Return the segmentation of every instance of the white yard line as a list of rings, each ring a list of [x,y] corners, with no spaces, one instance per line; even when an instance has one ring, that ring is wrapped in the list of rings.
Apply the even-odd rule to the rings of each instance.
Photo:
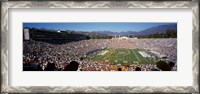
[[[107,57],[104,57],[104,59],[105,61]]]
[[[134,50],[132,50],[138,61],[140,62],[140,60],[136,54]]]
[[[139,51],[139,53],[144,59],[146,62],[148,62],[145,57],[143,57],[148,54],[146,52],[141,52]],[[150,56],[147,56],[147,58]],[[144,56],[143,55],[144,55]]]
[[[127,62],[129,61],[129,56],[127,55],[130,55],[130,50],[128,50],[128,53],[124,56],[127,56],[128,59]]]
[[[104,57],[104,61],[108,56],[109,55],[113,53],[111,52],[110,51],[110,50],[106,52],[108,55]]]

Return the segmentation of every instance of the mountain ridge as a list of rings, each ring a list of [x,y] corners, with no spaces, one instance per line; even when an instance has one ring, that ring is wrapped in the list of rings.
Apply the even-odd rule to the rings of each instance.
[[[148,28],[144,30],[138,31],[125,31],[119,32],[105,31],[92,31],[94,32],[107,35],[144,35],[151,34],[160,33],[164,33],[168,30],[173,30],[177,31],[177,24],[172,24],[174,25],[161,25],[153,27]]]

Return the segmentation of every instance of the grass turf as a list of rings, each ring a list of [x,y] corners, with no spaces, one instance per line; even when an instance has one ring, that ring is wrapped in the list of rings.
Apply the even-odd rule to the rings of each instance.
[[[95,61],[95,60],[102,61],[106,61],[110,62],[114,64],[138,64],[136,63],[141,64],[155,64],[155,61],[154,61],[149,58],[145,58],[139,53],[139,49],[104,49],[104,51],[107,50],[109,51],[105,54],[103,55],[98,55],[98,52],[90,56],[89,55],[89,59]]]

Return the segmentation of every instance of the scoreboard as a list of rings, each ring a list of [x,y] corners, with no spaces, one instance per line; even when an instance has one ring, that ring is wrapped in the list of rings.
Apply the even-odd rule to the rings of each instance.
[[[24,36],[24,40],[30,40],[30,38],[29,29],[24,29],[23,32]]]

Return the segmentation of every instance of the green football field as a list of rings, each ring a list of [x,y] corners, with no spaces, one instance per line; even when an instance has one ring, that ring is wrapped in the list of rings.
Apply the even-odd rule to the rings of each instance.
[[[89,59],[95,61],[95,60],[102,61],[106,61],[110,62],[114,64],[128,64],[126,65],[131,64],[155,64],[155,61],[152,59],[146,57],[145,59],[139,52],[138,53],[139,49],[104,49],[103,51],[108,51],[104,54],[100,55],[98,54],[102,52],[102,51],[100,52],[98,52],[90,56],[89,55]]]

